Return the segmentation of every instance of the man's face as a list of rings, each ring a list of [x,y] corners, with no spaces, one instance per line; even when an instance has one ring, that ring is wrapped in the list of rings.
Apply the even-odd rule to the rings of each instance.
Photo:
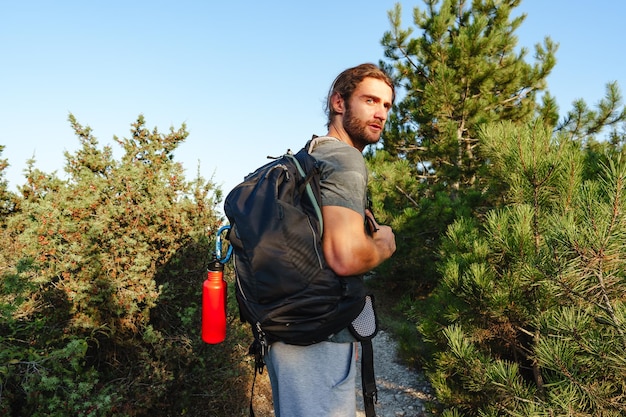
[[[361,150],[366,146],[378,142],[382,133],[392,101],[392,90],[384,81],[373,78],[365,78],[357,87],[350,98],[345,104],[346,109],[343,119],[343,125],[344,129],[349,135],[354,145]]]

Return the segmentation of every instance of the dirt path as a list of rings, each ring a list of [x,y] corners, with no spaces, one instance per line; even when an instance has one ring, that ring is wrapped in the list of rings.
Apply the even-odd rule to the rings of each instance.
[[[426,416],[427,402],[433,399],[432,392],[428,383],[422,374],[411,369],[399,363],[397,359],[397,344],[385,331],[381,331],[373,340],[374,352],[374,364],[378,393],[378,402],[375,406],[377,417],[409,417]],[[360,371],[357,377],[357,417],[364,417],[362,394],[360,384]]]

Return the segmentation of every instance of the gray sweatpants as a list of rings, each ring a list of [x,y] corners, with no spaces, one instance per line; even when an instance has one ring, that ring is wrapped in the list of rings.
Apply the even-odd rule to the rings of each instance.
[[[271,385],[276,417],[356,417],[355,377],[356,373],[356,343],[343,343],[323,342],[308,346],[297,346],[276,342],[270,346],[266,359]]]

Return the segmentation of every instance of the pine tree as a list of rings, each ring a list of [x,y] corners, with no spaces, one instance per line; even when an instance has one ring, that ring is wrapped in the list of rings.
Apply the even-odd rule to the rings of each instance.
[[[536,101],[537,95],[546,88],[546,79],[555,64],[556,45],[547,37],[543,46],[537,44],[535,52],[535,64],[526,63],[526,48],[516,52],[517,39],[514,33],[524,20],[524,15],[511,19],[510,14],[521,0],[494,1],[486,0],[470,2],[454,0],[427,0],[424,12],[416,7],[413,13],[414,24],[422,32],[417,38],[411,38],[412,29],[401,29],[401,8],[399,4],[389,13],[392,29],[384,35],[382,42],[393,73],[406,94],[398,104],[389,122],[390,128],[384,135],[384,148],[393,154],[404,157],[414,166],[419,176],[431,184],[438,184],[453,190],[462,190],[476,185],[477,171],[482,165],[478,132],[480,125],[500,120],[525,121],[533,118],[539,107]]]
[[[582,99],[577,100],[561,121],[556,101],[547,90],[546,79],[556,63],[557,45],[548,37],[535,46],[531,61],[527,48],[517,48],[516,30],[524,23],[525,15],[511,17],[520,0],[493,1],[424,0],[425,7],[413,9],[413,27],[402,28],[402,10],[399,4],[389,12],[391,28],[382,38],[386,59],[383,64],[393,76],[398,86],[398,100],[388,121],[381,146],[369,160],[374,204],[385,207],[383,220],[394,224],[401,245],[387,267],[394,278],[384,285],[401,293],[422,295],[438,281],[438,274],[433,266],[439,258],[438,245],[448,225],[461,216],[484,214],[489,209],[502,203],[504,189],[484,175],[487,160],[482,149],[480,129],[488,124],[503,121],[522,124],[538,118],[549,129],[561,132],[591,150],[587,157],[601,160],[604,146],[596,141],[609,126],[612,143],[623,141],[624,135],[618,129],[626,119],[626,108],[622,107],[620,91],[615,83],[608,83],[605,98],[594,108],[588,107]],[[586,168],[589,178],[596,174],[592,164]]]
[[[510,123],[484,128],[481,135],[485,153],[489,158],[491,179],[506,185],[506,205],[487,213],[484,219],[459,220],[451,226],[442,247],[443,260],[440,264],[442,279],[429,302],[419,328],[433,346],[434,355],[430,375],[439,398],[449,409],[447,415],[531,416],[536,415],[618,416],[625,414],[626,314],[625,276],[626,220],[624,208],[626,201],[626,160],[620,155],[607,159],[597,178],[584,180],[585,154],[577,143],[564,134],[554,137],[541,121],[517,128]]]
[[[511,13],[520,0],[496,1],[480,1],[426,0],[424,9],[413,8],[414,28],[403,29],[400,4],[389,12],[391,27],[382,40],[387,60],[384,64],[399,86],[399,99],[390,115],[383,138],[383,149],[388,153],[383,165],[379,159],[371,161],[373,197],[374,201],[389,200],[389,196],[377,193],[377,189],[390,188],[396,196],[400,210],[388,212],[389,221],[393,220],[398,236],[404,243],[391,261],[393,280],[388,284],[398,288],[398,292],[422,294],[436,284],[437,274],[433,266],[438,258],[437,247],[446,227],[455,219],[492,204],[480,174],[484,161],[480,148],[479,127],[485,124],[502,120],[521,122],[532,119],[538,111],[557,120],[555,102],[546,91],[542,107],[535,100],[546,87],[546,79],[555,64],[556,45],[548,38],[535,48],[535,64],[527,63],[527,49],[516,50],[515,30],[523,23],[524,15],[511,19]],[[408,177],[415,179],[409,184],[398,184],[399,187],[379,185],[385,172],[404,170],[397,178]],[[419,278],[413,273],[420,270]]]

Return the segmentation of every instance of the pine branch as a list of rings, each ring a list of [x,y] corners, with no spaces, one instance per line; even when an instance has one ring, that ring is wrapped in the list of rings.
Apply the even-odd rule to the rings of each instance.
[[[419,206],[418,202],[413,199],[410,195],[410,194],[405,191],[399,186],[396,184],[393,186],[403,195],[417,208],[419,208]],[[388,179],[384,174],[380,173],[379,174],[383,180],[388,181]]]

